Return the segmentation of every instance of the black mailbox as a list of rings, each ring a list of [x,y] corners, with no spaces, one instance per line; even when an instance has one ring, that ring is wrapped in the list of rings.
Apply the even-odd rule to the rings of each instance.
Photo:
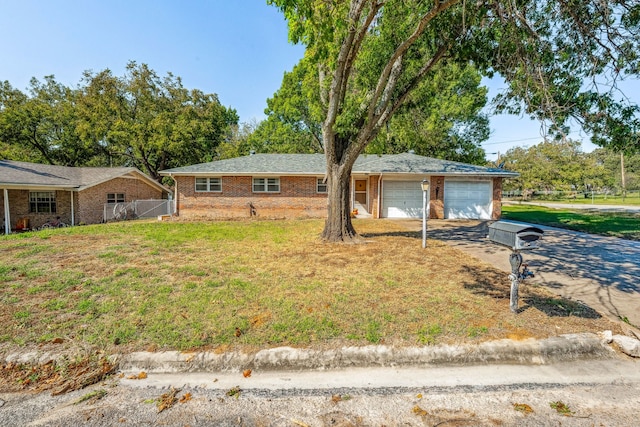
[[[525,224],[499,221],[489,225],[488,237],[491,241],[508,247],[514,250],[524,250],[539,248],[539,242],[544,232],[539,228],[530,226]]]

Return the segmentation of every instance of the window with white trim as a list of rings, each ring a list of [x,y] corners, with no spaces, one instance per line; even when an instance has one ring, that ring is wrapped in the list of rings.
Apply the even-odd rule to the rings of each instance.
[[[107,204],[124,203],[125,201],[125,194],[123,193],[107,193]]]
[[[204,178],[195,178],[195,192],[221,192],[222,188],[221,177],[206,177]]]
[[[29,193],[29,207],[30,213],[56,213],[56,197],[55,192],[33,192],[33,191]]]
[[[253,192],[280,192],[280,178],[253,178]]]
[[[317,193],[327,193],[328,191],[328,189],[326,181],[325,182],[324,178],[318,178],[317,181]]]

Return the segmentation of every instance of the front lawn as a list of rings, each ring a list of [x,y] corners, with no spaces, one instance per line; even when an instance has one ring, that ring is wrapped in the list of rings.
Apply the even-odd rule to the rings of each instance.
[[[561,334],[617,328],[590,309],[575,303],[561,300],[530,282],[521,287],[521,312],[516,316],[509,311],[509,282],[505,273],[469,257],[439,241],[429,240],[427,250],[421,249],[421,229],[407,230],[407,222],[355,220],[356,229],[366,238],[366,244],[325,244],[318,240],[323,220],[294,221],[164,222],[127,222],[67,228],[0,237],[0,349],[55,343],[90,345],[108,351],[179,349],[254,349],[287,345],[319,348],[377,343],[416,345],[508,338],[544,337]]]
[[[640,240],[640,214],[572,210],[569,206],[565,209],[557,209],[531,205],[503,205],[501,218],[538,224],[584,232],[622,238],[632,240]]]

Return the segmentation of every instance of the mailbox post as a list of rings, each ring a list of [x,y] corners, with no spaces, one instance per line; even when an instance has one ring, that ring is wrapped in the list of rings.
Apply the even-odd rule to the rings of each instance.
[[[527,265],[523,263],[523,259],[520,251],[534,249],[539,247],[539,242],[544,232],[539,228],[524,224],[499,221],[490,225],[488,238],[493,242],[508,247],[512,250],[509,259],[511,270],[509,277],[511,281],[510,309],[513,313],[517,313],[518,308],[519,290],[519,284],[528,277],[533,277],[534,273],[529,270]]]

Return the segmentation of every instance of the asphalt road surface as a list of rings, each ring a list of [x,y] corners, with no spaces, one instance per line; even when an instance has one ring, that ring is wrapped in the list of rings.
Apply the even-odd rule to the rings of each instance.
[[[626,426],[638,425],[638,409],[640,405],[640,360],[615,358],[604,360],[576,361],[537,366],[509,365],[391,368],[364,368],[327,371],[288,372],[284,371],[255,372],[247,378],[241,372],[211,373],[150,374],[144,379],[126,379],[137,374],[128,372],[121,378],[114,378],[80,391],[54,397],[47,394],[0,394],[0,425],[8,426],[311,426]],[[159,401],[171,395],[173,389],[177,401],[159,413]],[[88,399],[93,395],[102,397],[94,400]]]

